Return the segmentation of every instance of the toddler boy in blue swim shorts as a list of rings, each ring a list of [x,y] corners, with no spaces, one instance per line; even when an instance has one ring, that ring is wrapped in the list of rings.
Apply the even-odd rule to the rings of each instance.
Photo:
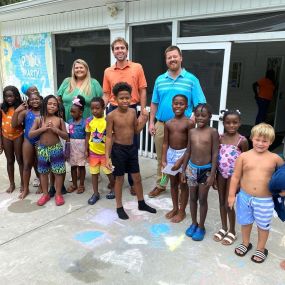
[[[253,248],[250,242],[250,236],[253,223],[256,223],[258,231],[258,238],[257,249],[250,259],[256,263],[260,263],[264,262],[269,252],[265,247],[269,234],[270,226],[274,208],[274,204],[272,199],[272,195],[269,190],[268,184],[275,169],[284,164],[283,160],[276,154],[272,153],[268,150],[275,138],[274,129],[269,124],[261,123],[252,128],[250,137],[253,145],[253,149],[243,153],[237,158],[233,174],[230,185],[228,202],[230,209],[235,204],[235,195],[239,186],[241,190],[237,196],[237,219],[241,226],[243,241],[235,250],[235,254],[242,257],[246,255],[249,250]]]

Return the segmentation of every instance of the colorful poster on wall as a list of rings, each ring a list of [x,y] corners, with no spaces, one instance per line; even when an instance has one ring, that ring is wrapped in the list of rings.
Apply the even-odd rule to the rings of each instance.
[[[52,52],[51,33],[42,33],[40,34],[13,36],[7,36],[1,37],[1,57],[2,79],[3,87],[10,85],[15,85],[21,91],[22,87],[25,87],[35,85],[40,91],[41,95],[45,96],[49,94],[53,94],[54,89],[52,61]]]

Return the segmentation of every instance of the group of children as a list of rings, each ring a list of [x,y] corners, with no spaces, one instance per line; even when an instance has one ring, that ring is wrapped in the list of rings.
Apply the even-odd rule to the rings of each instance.
[[[64,204],[62,193],[66,169],[64,160],[68,160],[71,166],[72,184],[68,187],[67,192],[84,193],[85,166],[88,161],[93,187],[93,194],[87,203],[93,205],[100,199],[98,184],[100,169],[107,175],[111,190],[105,198],[116,199],[116,210],[120,219],[129,219],[122,205],[122,189],[125,173],[131,173],[134,183],[134,187],[138,200],[138,209],[152,213],[157,211],[145,203],[139,167],[137,149],[133,144],[133,137],[142,130],[148,119],[147,110],[142,110],[138,119],[135,110],[129,108],[131,98],[131,86],[121,81],[112,88],[119,107],[104,117],[105,106],[102,98],[93,98],[91,102],[92,116],[86,120],[82,118],[85,102],[83,97],[79,95],[73,99],[71,111],[72,119],[65,123],[61,106],[57,97],[50,95],[43,99],[35,88],[29,88],[27,94],[28,100],[23,102],[17,87],[7,86],[3,93],[4,102],[1,106],[1,120],[0,153],[4,149],[7,160],[7,168],[10,184],[6,192],[11,192],[15,189],[14,174],[14,162],[16,156],[21,176],[21,200],[29,194],[29,182],[33,165],[41,183],[39,190],[43,194],[38,201],[38,205],[42,206],[50,200],[51,196],[48,190],[49,182],[54,185],[56,206]],[[241,224],[242,242],[234,251],[239,256],[245,256],[252,247],[250,237],[253,221],[258,225],[258,241],[256,251],[251,260],[261,264],[266,258],[268,251],[265,247],[269,232],[274,207],[268,185],[270,179],[275,169],[284,163],[282,159],[268,150],[275,137],[273,127],[263,123],[252,128],[251,137],[253,148],[248,151],[248,140],[237,132],[241,123],[239,110],[223,111],[224,134],[219,135],[216,129],[209,126],[212,113],[209,104],[200,104],[194,108],[194,118],[186,118],[184,113],[188,105],[187,96],[177,94],[172,101],[174,118],[166,122],[162,158],[162,172],[170,177],[173,208],[165,217],[175,223],[180,222],[185,218],[190,188],[190,210],[192,222],[185,234],[197,242],[203,240],[206,232],[205,224],[208,208],[208,192],[211,186],[218,190],[222,228],[213,237],[216,242],[220,242],[224,245],[230,245],[236,240],[234,203],[237,198],[237,220]],[[284,189],[279,196],[285,195]]]
[[[188,106],[187,98],[183,95],[175,95],[172,101],[172,106],[175,117],[165,123],[165,132],[162,157],[162,173],[170,176],[171,190],[173,209],[166,214],[166,218],[171,219],[172,222],[181,222],[186,215],[185,209],[187,204],[190,188],[190,210],[192,222],[185,234],[196,242],[203,240],[206,232],[205,227],[205,221],[208,209],[207,199],[210,186],[218,190],[222,228],[212,237],[216,242],[220,242],[224,245],[232,245],[237,238],[235,227],[236,218],[234,208],[235,199],[237,199],[237,220],[241,225],[242,243],[235,248],[235,254],[242,257],[253,247],[250,241],[250,235],[253,223],[257,223],[258,233],[258,241],[255,253],[251,256],[251,260],[256,263],[263,263],[269,253],[265,247],[269,232],[274,206],[271,194],[269,190],[269,182],[275,170],[284,164],[284,159],[268,150],[275,138],[274,130],[270,125],[262,123],[253,127],[251,131],[252,149],[248,151],[248,140],[237,132],[241,124],[240,112],[236,110],[228,110],[222,111],[224,128],[224,134],[219,135],[216,129],[209,126],[212,113],[209,104],[200,104],[194,108],[194,117],[189,120],[183,115]],[[285,188],[279,192],[280,197],[285,196]],[[199,201],[199,222],[197,217],[198,207]]]
[[[64,205],[64,200],[62,193],[66,171],[65,160],[69,162],[71,166],[72,184],[68,187],[67,192],[84,193],[85,166],[88,161],[89,163],[94,193],[87,202],[93,206],[100,198],[98,187],[98,180],[100,169],[106,174],[110,182],[111,191],[105,198],[112,199],[116,198],[118,216],[122,219],[129,219],[122,206],[122,190],[124,173],[128,172],[132,174],[134,181],[134,186],[138,200],[138,209],[156,214],[156,210],[147,205],[144,200],[138,161],[138,154],[132,143],[134,134],[140,132],[147,122],[148,114],[144,109],[137,120],[134,110],[128,108],[131,100],[131,86],[123,81],[114,86],[113,92],[118,103],[118,108],[112,112],[105,118],[104,114],[105,106],[103,99],[96,97],[92,99],[91,104],[92,116],[84,120],[82,116],[84,109],[85,101],[83,97],[79,95],[73,99],[71,111],[72,119],[65,123],[64,118],[64,112],[61,102],[53,95],[48,95],[43,99],[35,87],[29,88],[26,93],[29,100],[23,102],[18,89],[13,86],[7,86],[3,92],[3,103],[1,107],[1,120],[0,153],[4,150],[7,160],[7,168],[10,184],[7,192],[11,193],[15,190],[14,173],[15,156],[19,165],[19,170],[21,177],[21,193],[19,198],[24,199],[29,193],[29,182],[31,174],[31,168],[35,166],[36,173],[40,178],[40,187],[38,192],[43,193],[37,203],[40,207],[48,202],[54,194],[56,206]]]

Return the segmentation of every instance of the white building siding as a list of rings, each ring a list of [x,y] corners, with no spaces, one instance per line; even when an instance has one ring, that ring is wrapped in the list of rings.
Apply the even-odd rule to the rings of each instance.
[[[104,27],[106,28],[111,21],[105,16],[107,15],[106,10],[107,9],[104,5],[103,7],[98,7],[66,12],[62,13],[57,13],[49,15],[37,16],[37,17],[21,19],[16,21],[7,21],[1,23],[1,36],[14,35],[19,35],[32,34],[46,32],[63,32],[77,30],[85,30],[96,29]]]
[[[280,10],[281,6],[285,5],[285,0],[242,0],[238,1],[234,0],[199,0],[201,1],[193,0],[142,0],[129,3],[129,23],[137,23],[147,21],[165,20],[175,18],[194,18],[226,14],[232,14],[249,13],[255,11],[265,11]]]
[[[144,22],[154,22],[169,21],[175,19],[186,19],[206,17],[213,17],[223,15],[229,15],[245,13],[251,13],[263,11],[271,11],[285,9],[285,0],[198,0],[140,0],[127,3],[120,2],[116,4],[119,9],[118,15],[114,17],[110,16],[107,5],[79,9],[74,8],[74,11],[60,12],[54,7],[54,13],[51,12],[54,4],[50,3],[46,11],[43,5],[40,16],[30,17],[33,13],[33,9],[40,9],[32,7],[30,9],[29,17],[23,13],[17,20],[6,20],[1,22],[1,15],[0,13],[1,31],[1,35],[20,35],[47,32],[53,32],[57,33],[80,30],[87,30],[105,28],[114,24],[121,24],[125,23],[132,24],[138,24]],[[70,7],[74,3],[70,0],[66,0],[66,6]]]

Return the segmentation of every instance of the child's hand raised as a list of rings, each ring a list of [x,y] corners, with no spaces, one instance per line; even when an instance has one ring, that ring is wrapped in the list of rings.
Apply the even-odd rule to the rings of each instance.
[[[49,129],[56,134],[58,134],[58,128],[54,126],[53,122],[51,121],[49,121],[47,125],[48,129]]]
[[[26,110],[28,107],[27,103],[25,102],[24,102],[16,108],[15,111],[16,112],[18,113],[24,111],[22,110]]]

